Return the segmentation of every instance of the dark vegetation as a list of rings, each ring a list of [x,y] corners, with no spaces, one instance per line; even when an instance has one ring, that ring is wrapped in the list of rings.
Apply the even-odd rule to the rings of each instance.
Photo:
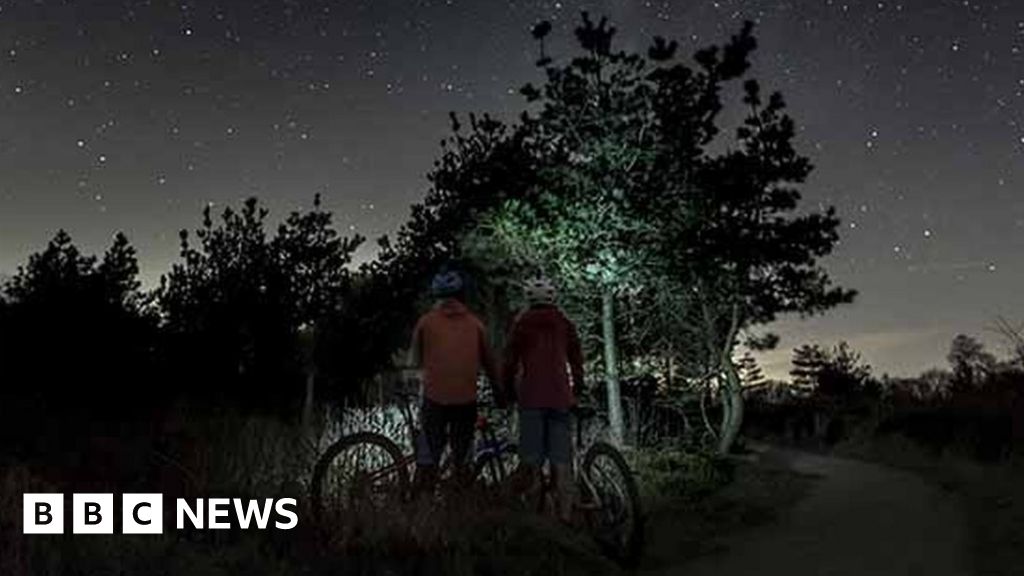
[[[1017,349],[1012,358],[1000,362],[972,337],[959,334],[952,342],[948,356],[949,370],[932,369],[915,378],[874,377],[868,367],[844,342],[831,351],[812,344],[794,350],[792,383],[756,382],[748,390],[748,432],[810,447],[828,447],[907,442],[932,457],[951,455],[984,463],[1006,462],[1013,458],[1024,440],[1024,365]]]

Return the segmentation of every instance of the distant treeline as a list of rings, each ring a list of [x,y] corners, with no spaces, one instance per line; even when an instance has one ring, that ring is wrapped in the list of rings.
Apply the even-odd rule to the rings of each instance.
[[[1021,331],[1008,322],[1000,319],[998,326],[1013,352],[1009,358],[998,359],[977,340],[967,335],[958,335],[953,339],[948,356],[949,368],[933,368],[913,378],[875,377],[857,353],[843,343],[830,351],[812,344],[795,349],[791,382],[757,382],[748,395],[748,433],[806,445],[833,446],[845,442],[867,444],[901,438],[936,456],[946,453],[987,461],[1001,460],[1024,448],[1024,349],[1021,345]]]

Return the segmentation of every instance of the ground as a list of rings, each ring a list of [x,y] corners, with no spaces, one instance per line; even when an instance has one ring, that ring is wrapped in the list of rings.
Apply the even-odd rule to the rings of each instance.
[[[641,572],[647,574],[674,574],[726,576],[756,574],[858,575],[912,575],[947,576],[971,574],[966,512],[960,498],[912,473],[858,461],[775,448],[760,447],[757,468],[795,471],[808,481],[801,490],[775,494],[776,503],[792,502],[791,506],[774,507],[778,514],[757,514],[757,502],[736,506],[737,516],[751,515],[750,523],[758,526],[737,530],[728,528],[712,534],[703,549],[695,549],[684,531],[677,531],[655,520],[651,554]],[[680,563],[671,562],[671,555],[684,555]],[[760,488],[772,491],[769,482]]]

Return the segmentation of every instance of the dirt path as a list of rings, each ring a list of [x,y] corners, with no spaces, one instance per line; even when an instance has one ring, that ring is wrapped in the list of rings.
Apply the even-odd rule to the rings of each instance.
[[[810,493],[777,523],[740,534],[722,551],[664,571],[673,574],[725,576],[763,574],[794,574],[822,576],[854,575],[859,576],[947,576],[971,574],[966,553],[967,539],[962,509],[955,498],[909,473],[861,462],[799,452],[773,450],[771,456],[783,458],[794,470],[819,477]]]

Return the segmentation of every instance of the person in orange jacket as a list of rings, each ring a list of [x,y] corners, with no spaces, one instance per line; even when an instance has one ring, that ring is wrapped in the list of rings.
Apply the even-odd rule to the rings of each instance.
[[[457,475],[464,479],[468,477],[477,415],[477,381],[481,370],[490,382],[496,398],[501,397],[493,358],[483,324],[464,303],[465,279],[457,271],[443,271],[434,277],[431,284],[431,293],[436,299],[434,306],[419,318],[414,330],[410,350],[412,363],[421,369],[422,397],[420,412],[421,441],[417,451],[417,470],[415,485],[422,490],[432,486],[436,478],[440,457],[446,446],[450,447],[452,464]]]

